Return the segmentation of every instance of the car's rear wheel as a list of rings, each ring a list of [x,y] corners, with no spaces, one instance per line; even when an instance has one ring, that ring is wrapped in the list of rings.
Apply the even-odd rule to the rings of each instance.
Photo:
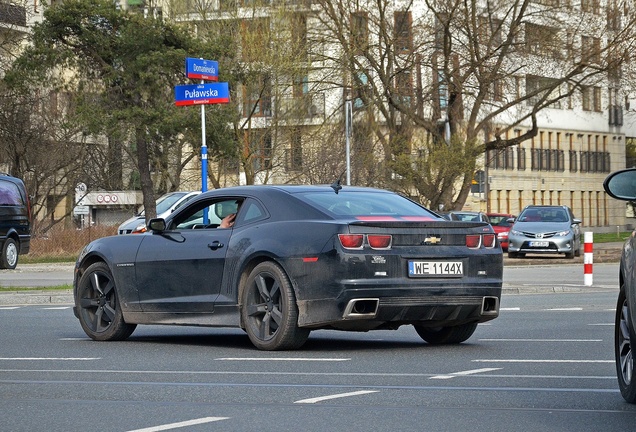
[[[310,330],[298,327],[298,310],[294,293],[289,279],[281,267],[272,262],[264,262],[257,265],[250,273],[243,288],[241,315],[245,330],[254,346],[262,350],[276,350],[295,349],[301,347],[307,340]]]
[[[107,265],[101,261],[90,265],[79,280],[76,301],[80,323],[86,334],[93,339],[103,341],[123,340],[130,336],[136,328],[136,324],[129,324],[124,321],[113,277]]]
[[[470,338],[477,328],[478,323],[468,323],[463,325],[443,327],[427,327],[418,325],[414,325],[414,327],[419,336],[425,341],[430,344],[456,344],[461,343]]]
[[[636,403],[636,379],[634,376],[634,360],[633,347],[631,342],[636,340],[635,332],[631,324],[629,305],[625,293],[625,288],[622,286],[618,299],[616,312],[615,331],[615,360],[620,391],[625,400],[631,403]]]
[[[4,243],[2,251],[2,255],[0,259],[0,268],[5,269],[15,269],[18,263],[19,249],[17,243],[12,238],[7,238]]]

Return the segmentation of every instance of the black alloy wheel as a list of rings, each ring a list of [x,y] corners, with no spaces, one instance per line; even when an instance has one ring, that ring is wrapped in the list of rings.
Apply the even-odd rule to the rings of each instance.
[[[254,346],[262,350],[283,350],[300,348],[307,340],[310,330],[298,327],[298,310],[294,293],[290,280],[280,266],[273,262],[268,261],[259,264],[252,270],[247,279],[242,292],[241,317],[245,330]]]
[[[414,325],[414,327],[419,336],[425,341],[430,344],[458,344],[463,342],[470,338],[477,328],[477,323],[468,323],[463,325],[443,327],[427,327],[418,325]]]
[[[78,307],[80,323],[87,335],[95,340],[106,341],[123,340],[130,336],[135,329],[137,325],[125,323],[122,314],[113,278],[109,268],[105,263],[100,262],[90,265],[79,280],[76,302]]]
[[[615,327],[615,358],[618,382],[621,394],[627,402],[636,403],[636,379],[634,376],[634,359],[631,341],[636,340],[635,333],[630,321],[630,312],[628,303],[625,292],[625,287],[621,287],[617,305]]]

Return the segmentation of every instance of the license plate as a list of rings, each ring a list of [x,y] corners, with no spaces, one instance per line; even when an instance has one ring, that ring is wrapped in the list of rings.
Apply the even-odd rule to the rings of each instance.
[[[463,262],[459,261],[409,261],[409,277],[423,277],[434,276],[457,277],[463,276]]]
[[[529,242],[529,244],[530,247],[547,247],[549,246],[549,242],[545,241],[533,241]]]

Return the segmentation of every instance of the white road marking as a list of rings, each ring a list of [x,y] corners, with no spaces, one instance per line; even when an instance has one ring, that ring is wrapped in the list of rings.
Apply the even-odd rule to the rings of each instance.
[[[69,306],[64,306],[62,307],[46,307],[40,308],[43,310],[66,310],[72,308]]]
[[[511,307],[509,308],[500,308],[500,311],[520,311],[520,307]]]
[[[336,394],[325,396],[319,397],[300,400],[293,402],[296,403],[304,403],[311,404],[316,403],[322,401],[340,398],[361,395],[380,392],[376,390],[368,390],[366,391],[359,391],[346,393]]]
[[[602,342],[602,339],[526,339],[518,338],[520,339],[508,338],[510,339],[502,338],[483,338],[478,341],[499,342]]]
[[[97,357],[95,358],[75,358],[71,357],[67,358],[45,357],[0,357],[0,360],[17,361],[84,361],[99,360],[102,359]]]
[[[590,326],[613,326],[616,324],[612,323],[597,323],[593,324],[587,324]]]
[[[269,357],[263,358],[246,357],[244,358],[217,358],[214,360],[223,361],[296,361],[319,362],[335,362],[350,361],[350,358],[279,358],[275,357],[273,358]]]
[[[569,360],[547,359],[474,359],[473,362],[512,363],[614,363],[614,360]]]
[[[545,309],[548,311],[581,311],[584,309],[580,307],[574,307],[572,308],[555,308]]]
[[[91,340],[90,338],[86,337],[82,338],[62,338],[58,339],[61,341],[82,341]]]
[[[442,375],[438,375],[430,377],[429,379],[451,379],[455,377],[461,376],[465,376],[482,373],[494,371],[503,369],[501,368],[484,368],[480,369],[456,372]]]
[[[140,429],[132,430],[127,432],[155,432],[168,430],[172,429],[188,427],[190,426],[208,423],[229,419],[229,417],[206,417],[197,419],[181,422],[162,425]]]
[[[12,310],[21,308],[18,306],[14,306],[16,307],[0,307],[0,310]]]

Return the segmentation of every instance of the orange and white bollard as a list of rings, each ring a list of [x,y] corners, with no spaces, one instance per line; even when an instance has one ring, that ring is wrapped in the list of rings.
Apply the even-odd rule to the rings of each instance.
[[[584,286],[591,286],[593,283],[593,232],[585,232],[584,235]]]

